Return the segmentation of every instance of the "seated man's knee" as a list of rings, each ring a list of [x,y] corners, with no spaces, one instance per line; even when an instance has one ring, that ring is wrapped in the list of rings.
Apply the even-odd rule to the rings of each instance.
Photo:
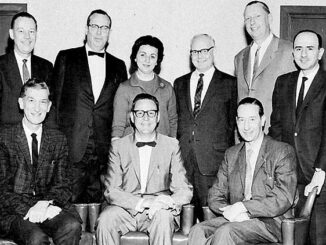
[[[97,221],[97,230],[114,230],[118,229],[118,228],[123,220],[124,220],[123,215],[124,212],[127,212],[120,207],[116,206],[107,206],[101,213]]]
[[[230,237],[230,238],[234,236],[237,232],[237,228],[235,224],[236,223],[230,222],[226,223],[225,223],[218,228],[215,232],[214,236],[223,237]]]
[[[158,225],[162,226],[163,227],[168,227],[173,225],[174,221],[174,216],[170,210],[166,210],[162,209],[160,210],[158,210],[154,215],[152,219],[152,222],[154,222]]]
[[[50,244],[49,238],[45,233],[40,230],[35,230],[31,232],[30,233],[27,239],[26,244],[33,245],[39,245]]]
[[[72,216],[66,217],[60,228],[58,229],[65,233],[70,232],[68,233],[81,234],[82,229],[81,224],[77,219]]]

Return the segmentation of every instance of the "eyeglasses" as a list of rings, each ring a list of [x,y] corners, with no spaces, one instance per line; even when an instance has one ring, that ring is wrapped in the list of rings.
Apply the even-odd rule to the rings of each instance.
[[[194,56],[201,54],[201,55],[206,56],[208,55],[209,51],[213,48],[215,47],[213,46],[207,49],[193,50],[190,51],[190,53],[193,57]]]
[[[146,111],[142,110],[133,110],[132,112],[134,113],[137,118],[143,118],[145,115],[146,113],[149,118],[154,118],[157,114],[158,110],[150,110]]]
[[[104,26],[100,26],[96,24],[90,24],[88,25],[92,31],[96,31],[97,32],[100,28],[101,32],[106,33],[108,33],[110,29],[109,26],[103,25]]]

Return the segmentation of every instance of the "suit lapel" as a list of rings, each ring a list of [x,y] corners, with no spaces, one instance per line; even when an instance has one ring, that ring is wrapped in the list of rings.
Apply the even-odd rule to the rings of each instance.
[[[31,159],[30,153],[27,140],[26,135],[21,124],[19,124],[17,128],[16,141],[17,146],[22,154],[25,160],[25,163],[30,172],[32,172],[32,168]]]
[[[311,84],[307,93],[303,101],[302,105],[298,114],[298,118],[299,120],[301,116],[304,108],[308,106],[311,101],[315,98],[320,91],[321,89],[322,84],[323,86],[324,80],[322,79],[321,72],[322,74],[321,69],[320,67],[319,69]]]
[[[266,157],[265,156],[266,152],[266,148],[267,144],[266,143],[267,139],[265,135],[263,141],[264,142],[262,142],[257,159],[257,161],[255,165],[255,168],[253,176],[253,183],[255,178],[256,177],[259,170],[266,161]]]
[[[288,88],[289,104],[290,102],[289,109],[290,107],[289,113],[291,113],[292,122],[296,122],[296,94],[297,82],[299,74],[299,71],[295,71],[297,72],[292,73],[290,79]]]
[[[129,134],[130,146],[130,160],[133,164],[133,166],[135,173],[137,179],[139,183],[141,183],[140,176],[140,167],[139,152],[137,147],[135,143],[135,140],[133,134],[131,134],[130,136]]]
[[[86,91],[92,98],[91,98],[94,104],[94,97],[92,89],[92,83],[91,78],[88,61],[86,50],[84,45],[84,47],[81,47],[76,58],[76,62],[77,62],[80,64],[76,67],[79,67],[80,77],[82,78],[80,82],[81,84],[81,89]]]
[[[182,90],[184,91],[186,99],[185,99],[187,103],[186,102],[189,111],[192,116],[193,114],[193,112],[191,100],[190,85],[191,74],[192,74],[191,72],[185,79],[185,80],[182,87],[184,88]]]
[[[12,89],[14,91],[20,91],[21,87],[22,87],[23,83],[20,73],[17,61],[15,57],[14,52],[10,52],[8,55],[8,72],[10,75],[11,81],[12,81],[9,85]]]
[[[214,97],[215,93],[217,90],[218,83],[220,80],[220,75],[219,71],[215,68],[215,70],[206,93],[204,98],[203,99],[200,111],[199,110],[199,115],[200,113],[208,103],[211,98]]]
[[[157,145],[156,146],[152,148],[150,160],[148,172],[147,178],[146,187],[147,188],[150,182],[150,180],[154,172],[154,171],[158,166],[158,161],[157,156],[161,156],[159,155],[162,154],[162,148],[160,151],[160,137],[158,134],[157,137],[156,141]]]
[[[251,78],[250,77],[250,68],[251,70],[250,63],[251,65],[250,60],[250,49],[251,45],[249,46],[244,50],[243,59],[243,66],[244,78],[248,86],[249,89],[249,87]]]
[[[37,168],[38,169],[42,166],[45,161],[46,163],[48,152],[50,152],[48,149],[48,148],[51,144],[50,139],[47,132],[45,127],[44,126],[42,132],[41,143],[40,148],[38,161]]]

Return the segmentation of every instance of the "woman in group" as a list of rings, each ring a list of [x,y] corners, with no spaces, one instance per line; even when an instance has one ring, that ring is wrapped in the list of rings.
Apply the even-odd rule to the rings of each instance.
[[[159,133],[173,137],[176,137],[177,125],[177,119],[176,100],[173,88],[171,84],[158,76],[160,72],[164,49],[162,42],[157,38],[149,35],[140,37],[136,40],[132,48],[132,52],[130,57],[131,63],[130,70],[131,77],[126,81],[120,84],[115,96],[114,103],[114,112],[112,128],[112,138],[113,140],[124,136],[133,132],[130,120],[130,113],[133,99],[140,93],[147,93],[156,97],[159,102],[160,121],[157,129]]]

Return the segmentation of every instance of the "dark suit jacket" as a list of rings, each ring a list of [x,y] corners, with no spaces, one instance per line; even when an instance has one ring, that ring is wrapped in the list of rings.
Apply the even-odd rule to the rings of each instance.
[[[175,80],[174,85],[177,100],[178,120],[178,124],[177,137],[180,142],[182,155],[185,160],[193,146],[195,152],[200,173],[204,175],[215,175],[221,162],[222,162],[225,150],[229,147],[234,144],[234,131],[236,114],[237,100],[237,91],[235,78],[216,69],[202,103],[201,110],[195,119],[193,113],[190,96],[190,81],[191,73],[185,75]]]
[[[326,83],[326,72],[319,69],[305,97],[297,120],[295,115],[296,107],[296,96],[297,80],[299,75],[299,71],[286,74],[278,78],[275,87],[273,95],[273,109],[271,121],[270,135],[276,139],[286,142],[294,146],[297,154],[299,166],[299,175],[304,174],[299,179],[300,184],[309,184],[314,173],[314,168],[321,168],[326,171]]]
[[[96,103],[94,103],[91,80],[86,51],[84,46],[82,47],[60,51],[55,62],[52,84],[54,88],[55,105],[56,109],[57,123],[68,139],[69,155],[72,162],[79,162],[82,158],[85,152],[88,140],[92,129],[94,136],[100,162],[106,163],[111,139],[111,132],[113,113],[113,101],[115,93],[120,83],[127,79],[126,67],[124,62],[106,52],[106,78],[100,95]]]
[[[245,180],[246,170],[246,153],[244,141],[230,148],[226,151],[224,160],[218,172],[216,181],[209,191],[208,198],[209,207],[216,213],[221,213],[219,208],[242,201],[249,213],[250,218],[258,218],[265,222],[268,229],[280,238],[281,220],[290,217],[292,212],[287,212],[294,207],[298,198],[297,191],[296,156],[293,148],[289,145],[285,143],[276,141],[269,136],[265,136],[262,143],[255,167],[252,185],[252,199],[244,201]]]
[[[0,57],[0,125],[9,124],[15,124],[21,121],[23,117],[23,113],[19,111],[18,100],[20,91],[23,84],[20,74],[17,62],[13,51]],[[53,67],[51,63],[44,59],[34,55],[31,55],[31,77],[36,78],[47,81],[51,76]]]
[[[189,203],[192,197],[192,186],[188,181],[186,177],[186,173],[181,156],[179,145],[177,140],[164,135],[157,134],[156,145],[152,150],[149,166],[145,194],[149,196],[161,194],[171,195],[176,204],[175,214],[179,214],[182,205]],[[108,171],[105,180],[106,190],[104,194],[108,202],[113,205],[117,205],[124,208],[134,215],[138,212],[134,209],[141,198],[140,170],[141,164],[139,161],[139,152],[133,134],[130,134],[113,142],[110,154],[110,160],[108,166]]]
[[[67,141],[64,135],[60,131],[43,126],[41,142],[38,163],[36,171],[33,171],[33,166],[31,163],[31,158],[26,136],[21,123],[0,129],[0,212],[0,234],[5,235],[9,230],[11,223],[17,216],[21,218],[25,216],[30,208],[40,200],[53,200],[55,205],[68,210],[72,207],[68,201],[71,196],[70,184],[68,179],[68,175],[70,171],[67,159],[68,155]]]
[[[292,54],[292,50],[293,46],[291,42],[273,36],[273,38],[266,51],[261,61],[255,76],[250,87],[249,88],[250,80],[250,50],[251,44],[239,52],[235,57],[234,64],[235,62],[235,73],[237,78],[238,90],[238,101],[246,97],[253,97],[258,99],[262,102],[267,120],[265,130],[266,133],[270,125],[270,117],[272,110],[272,95],[275,82],[278,76],[296,70]]]

